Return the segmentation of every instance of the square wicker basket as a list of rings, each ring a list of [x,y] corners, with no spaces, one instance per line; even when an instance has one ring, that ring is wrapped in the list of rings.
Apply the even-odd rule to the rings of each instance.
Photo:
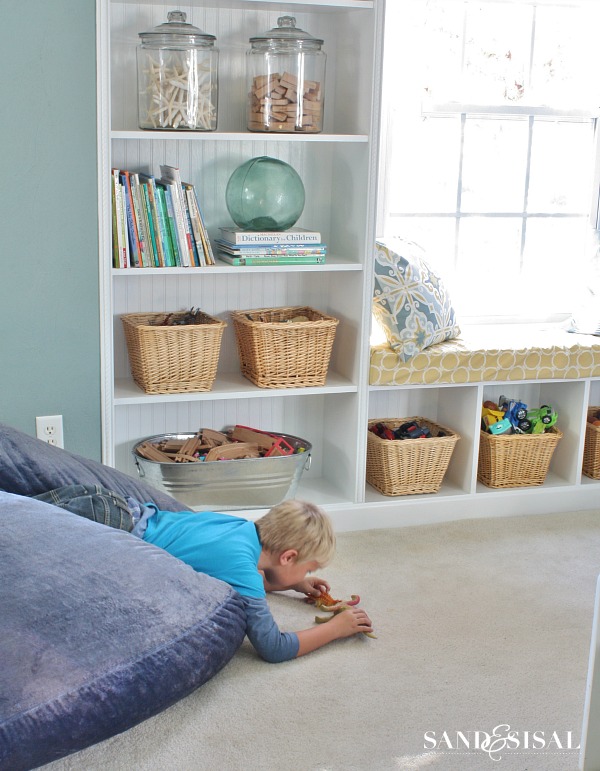
[[[149,394],[161,394],[210,391],[215,378],[223,330],[227,326],[225,322],[203,313],[199,314],[200,323],[164,326],[159,324],[170,314],[162,313],[138,313],[121,315],[124,330],[132,375],[137,385]],[[183,317],[185,312],[171,314]]]
[[[481,430],[478,463],[478,480],[488,487],[495,488],[508,488],[536,486],[544,483],[554,451],[563,435],[561,431],[554,426],[542,434],[507,434],[493,435]]]
[[[264,388],[283,388],[321,386],[325,383],[338,320],[310,307],[293,307],[267,308],[231,312],[242,374],[258,386]],[[293,320],[299,317],[307,320]]]
[[[448,467],[456,443],[461,436],[453,430],[422,417],[410,417],[398,419],[375,419],[369,421],[369,427],[381,421],[393,430],[406,422],[411,421],[427,427],[432,434],[431,438],[395,440],[383,439],[369,430],[367,436],[367,454],[366,481],[386,496],[395,496],[438,492]],[[441,431],[445,436],[437,436]]]
[[[586,430],[582,474],[594,479],[600,479],[600,426],[595,426],[588,422],[586,422]],[[588,407],[588,417],[600,411],[600,407]]]

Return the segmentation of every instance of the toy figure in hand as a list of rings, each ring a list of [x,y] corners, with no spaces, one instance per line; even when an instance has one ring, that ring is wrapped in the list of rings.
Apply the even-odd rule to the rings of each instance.
[[[359,604],[361,596],[352,594],[350,600],[346,601],[335,599],[327,592],[323,591],[319,597],[307,597],[306,601],[311,604],[315,604],[317,608],[322,609],[335,615]],[[330,617],[325,617],[315,616],[315,622],[319,625],[331,621]],[[363,633],[368,637],[377,639],[376,635],[369,631]]]

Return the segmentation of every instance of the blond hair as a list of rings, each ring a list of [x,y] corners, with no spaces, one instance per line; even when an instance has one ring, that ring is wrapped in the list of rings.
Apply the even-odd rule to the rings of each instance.
[[[335,549],[335,538],[331,522],[323,510],[311,503],[297,500],[287,500],[274,507],[265,515],[255,522],[262,545],[267,551],[277,554],[290,549],[298,551],[297,562],[301,563],[315,561],[322,567],[332,559]]]

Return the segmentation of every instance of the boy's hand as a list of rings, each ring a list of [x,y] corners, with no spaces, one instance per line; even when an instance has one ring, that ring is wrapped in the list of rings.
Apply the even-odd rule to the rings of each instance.
[[[373,633],[372,623],[366,612],[363,609],[354,607],[335,614],[333,618],[324,625],[335,629],[337,638],[348,637],[360,633]]]
[[[331,586],[324,579],[313,576],[307,576],[304,580],[293,586],[291,588],[299,593],[303,593],[308,597],[319,597],[324,592],[329,592]]]

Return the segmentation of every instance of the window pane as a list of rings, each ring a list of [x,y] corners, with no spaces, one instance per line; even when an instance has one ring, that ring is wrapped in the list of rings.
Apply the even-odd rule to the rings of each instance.
[[[423,248],[426,253],[426,258],[432,268],[439,270],[444,278],[450,275],[454,270],[455,236],[455,217],[394,217],[389,220],[389,225],[386,229],[386,235],[400,237],[414,242]]]
[[[394,179],[389,181],[389,209],[394,212],[452,212],[456,211],[457,177],[459,165],[460,123],[457,117],[398,121],[392,140],[391,156]]]
[[[527,208],[529,212],[554,212],[587,214],[589,209],[593,145],[593,123],[589,121],[585,123],[552,122],[536,119],[534,123],[531,160],[530,182]]]
[[[466,118],[465,127],[461,211],[470,212],[522,212],[524,204],[528,132],[528,123],[524,120],[479,120]]]
[[[519,305],[514,300],[511,279],[519,275],[521,240],[521,220],[517,218],[499,218],[469,217],[461,219],[459,232],[458,251],[458,266],[452,292],[455,309],[459,315],[485,315],[512,314]]]
[[[598,30],[600,22],[600,3],[588,2],[582,8],[540,5],[536,12],[536,33],[531,75],[533,103],[557,107],[573,107],[597,109],[600,96],[600,82],[597,76],[590,77],[590,73],[597,73],[599,68],[599,48],[597,44]]]
[[[464,2],[432,2],[427,5],[424,44],[423,70],[418,74],[426,95],[437,101],[446,101],[457,98],[457,86],[461,81],[463,46],[463,34],[465,7]],[[391,1],[392,8],[401,6],[399,0]]]
[[[571,311],[582,296],[585,285],[582,275],[584,268],[585,243],[588,232],[586,220],[577,218],[554,219],[546,218],[529,218],[527,224],[524,257],[524,266],[521,284],[523,294],[535,308],[552,307],[556,313]]]
[[[489,104],[499,104],[521,100],[525,95],[530,55],[532,12],[532,6],[528,4],[482,3],[468,3],[465,43],[465,54],[462,101]]]

